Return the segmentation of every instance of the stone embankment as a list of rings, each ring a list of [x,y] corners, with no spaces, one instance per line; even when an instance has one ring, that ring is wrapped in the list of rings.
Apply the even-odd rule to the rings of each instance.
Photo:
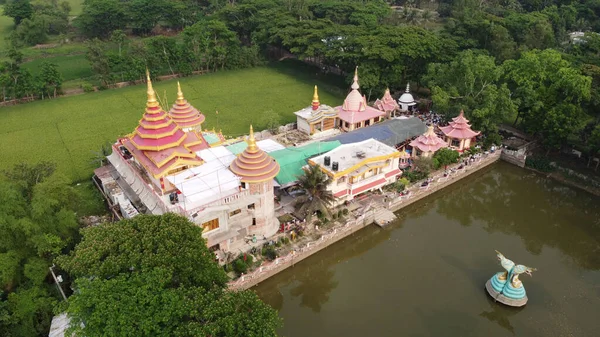
[[[355,219],[329,229],[316,240],[304,244],[286,255],[271,262],[265,263],[253,271],[229,283],[229,288],[233,290],[242,290],[250,288],[280,272],[290,267],[323,249],[343,239],[365,227],[373,223],[378,209],[376,207]],[[410,194],[392,199],[382,206],[395,211],[414,203],[496,162],[502,154],[498,151],[491,154],[481,156],[468,166],[458,169],[459,165],[455,165],[449,169],[450,173],[445,178],[443,170],[434,173],[431,183],[422,188],[420,182],[408,188]]]

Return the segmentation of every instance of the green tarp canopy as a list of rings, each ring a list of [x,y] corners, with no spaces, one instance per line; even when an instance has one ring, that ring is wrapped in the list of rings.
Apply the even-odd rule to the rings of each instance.
[[[283,188],[296,181],[303,173],[302,167],[307,164],[307,160],[315,156],[331,151],[342,144],[338,141],[330,141],[328,142],[317,142],[299,147],[292,147],[272,152],[268,154],[275,159],[280,166],[280,171],[275,179]]]

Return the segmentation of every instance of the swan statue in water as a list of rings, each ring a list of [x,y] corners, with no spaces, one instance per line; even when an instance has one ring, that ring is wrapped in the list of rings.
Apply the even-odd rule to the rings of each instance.
[[[486,282],[486,290],[495,300],[506,305],[517,307],[524,306],[528,300],[524,287],[521,280],[519,280],[519,275],[524,274],[524,273],[532,276],[532,272],[537,269],[521,265],[517,265],[512,261],[506,258],[503,254],[498,251],[496,251],[498,259],[501,265],[506,271],[497,273]]]

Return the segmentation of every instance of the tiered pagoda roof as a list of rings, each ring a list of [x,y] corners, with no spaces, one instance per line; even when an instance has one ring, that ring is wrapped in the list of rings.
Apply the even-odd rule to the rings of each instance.
[[[377,109],[388,112],[397,110],[400,108],[398,103],[391,96],[389,88],[387,88],[382,98],[381,99],[377,99],[374,105]]]
[[[422,135],[413,140],[410,144],[413,148],[417,148],[423,152],[435,152],[442,148],[449,146],[445,141],[440,138],[435,134],[433,125],[431,125],[426,132]]]
[[[205,116],[195,108],[185,99],[181,89],[180,83],[177,81],[178,90],[177,94],[177,98],[175,102],[169,112],[169,114],[176,124],[182,128],[190,128],[199,127],[205,120]]]
[[[448,126],[440,127],[441,131],[447,136],[451,138],[460,139],[469,139],[475,137],[481,133],[472,130],[468,120],[464,116],[464,112],[465,111],[461,110],[460,115],[452,119]]]
[[[314,91],[311,106],[305,108],[294,113],[299,116],[305,119],[310,123],[316,122],[324,118],[329,118],[336,117],[337,115],[336,109],[324,104],[321,104],[319,99],[317,86],[315,84]]]
[[[252,126],[250,126],[250,133],[247,148],[230,164],[230,170],[235,174],[240,177],[242,182],[249,183],[255,183],[267,181],[275,178],[280,170],[279,164],[265,152],[258,147],[255,140]]]
[[[344,101],[342,106],[335,107],[338,111],[339,117],[342,120],[351,123],[356,123],[371,119],[375,117],[383,116],[387,113],[371,107],[367,105],[366,97],[359,92],[358,73],[358,67],[356,67],[352,85],[351,86],[351,90]]]
[[[195,133],[185,133],[159,105],[148,72],[147,75],[147,100],[145,112],[134,132],[127,138],[120,141],[132,154],[139,163],[155,178],[162,177],[171,170],[183,165],[194,166],[202,164],[202,160],[193,152],[207,147],[206,142]]]

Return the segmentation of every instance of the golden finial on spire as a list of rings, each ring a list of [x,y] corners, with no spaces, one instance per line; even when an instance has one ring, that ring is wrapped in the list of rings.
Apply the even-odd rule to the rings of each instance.
[[[150,74],[148,68],[146,68],[147,89],[147,107],[154,107],[158,106],[158,102],[157,101],[155,92],[153,88],[152,83],[150,76]]]
[[[177,83],[178,92],[177,90],[177,101],[179,102],[183,102],[185,99],[183,95],[179,81]]]
[[[353,78],[353,82],[351,86],[351,90],[352,89],[356,90],[359,89],[358,78],[358,66],[356,66],[355,71],[354,77]]]
[[[316,85],[315,84],[314,91],[312,102],[312,108],[313,110],[317,110],[319,108],[320,104],[319,98],[318,95],[318,89]]]
[[[254,152],[258,151],[258,149],[254,135],[253,128],[251,124],[250,126],[250,130],[249,137],[247,142],[248,144],[248,148],[246,149],[250,152]]]

